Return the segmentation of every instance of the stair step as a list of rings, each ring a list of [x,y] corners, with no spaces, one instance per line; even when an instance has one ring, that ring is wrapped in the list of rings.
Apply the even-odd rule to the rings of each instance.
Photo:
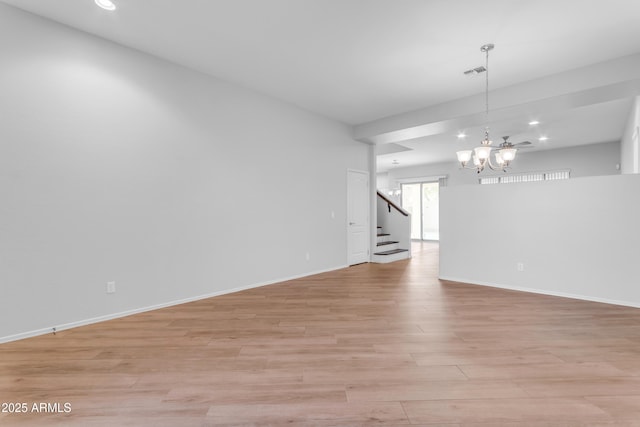
[[[377,246],[381,246],[395,244],[400,242],[394,241],[382,241],[377,243]]]
[[[377,252],[373,255],[391,255],[404,252],[408,252],[408,250],[406,249],[396,249],[392,250],[379,252]]]
[[[378,232],[377,237],[390,236],[390,234],[386,233],[379,233]]]

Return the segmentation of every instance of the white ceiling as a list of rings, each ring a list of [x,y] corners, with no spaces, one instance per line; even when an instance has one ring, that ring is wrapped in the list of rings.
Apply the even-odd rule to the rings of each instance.
[[[354,126],[484,92],[484,80],[466,78],[461,72],[485,63],[478,47],[490,42],[497,46],[491,54],[491,88],[500,88],[640,52],[640,1],[632,0],[260,0],[113,0],[119,8],[113,13],[95,7],[93,0],[0,0],[5,3],[99,36],[261,92]],[[519,129],[506,129],[518,138],[532,138]],[[432,159],[441,157],[434,144]],[[419,141],[411,141],[404,145],[416,147]]]
[[[540,121],[540,125],[530,126],[526,117],[491,122],[491,138],[494,145],[501,143],[503,136],[509,136],[509,141],[513,143],[528,141],[533,143],[524,149],[524,153],[557,148],[564,148],[597,143],[618,141],[621,139],[631,106],[630,98],[588,105],[583,107],[538,114],[535,118]],[[386,144],[378,149],[377,169],[381,172],[395,168],[408,167],[424,164],[455,161],[455,151],[471,149],[479,144],[484,135],[484,128],[480,126],[465,128],[466,139],[457,139],[452,133],[438,134],[391,144]],[[541,136],[550,137],[547,141],[538,141]]]

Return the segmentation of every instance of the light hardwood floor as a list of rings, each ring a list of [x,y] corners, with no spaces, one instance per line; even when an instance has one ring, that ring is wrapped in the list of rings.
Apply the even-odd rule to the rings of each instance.
[[[437,244],[416,244],[412,260],[383,265],[369,264],[120,319],[0,346],[0,402],[29,403],[70,403],[71,413],[0,413],[0,425],[131,426],[299,425],[312,426],[386,425],[551,427],[586,426],[640,426],[640,310],[630,308],[437,281]]]

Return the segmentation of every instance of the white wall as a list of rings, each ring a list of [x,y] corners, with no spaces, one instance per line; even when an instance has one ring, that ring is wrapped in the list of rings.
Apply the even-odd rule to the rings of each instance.
[[[0,118],[0,287],[0,341],[151,307],[346,266],[346,168],[369,170],[368,146],[352,140],[350,128],[281,102],[45,20],[0,4]],[[116,281],[117,293],[106,295],[106,281]]]
[[[638,146],[640,143],[638,140],[640,137],[639,132],[640,134],[640,97],[636,97],[628,119],[621,145],[621,171],[626,174],[631,173],[640,173],[640,150]]]
[[[381,173],[377,173],[376,175],[376,179],[377,189],[380,190],[387,190],[392,188],[390,185],[389,177],[389,173],[388,172],[385,172]],[[396,185],[395,181],[393,185]],[[385,195],[387,195],[386,192]]]
[[[509,173],[515,174],[524,172],[547,171],[562,169],[571,169],[571,177],[578,177],[619,174],[620,172],[616,167],[620,162],[620,142],[610,142],[559,149],[535,151],[527,153],[525,149],[520,149]],[[378,174],[378,183],[386,185],[385,189],[399,188],[399,180],[417,177],[440,176],[447,176],[447,186],[478,184],[478,175],[472,170],[461,170],[456,160],[451,162],[392,169],[385,174]],[[484,175],[488,176],[505,174],[501,172],[485,171]],[[454,151],[451,156],[455,156]]]
[[[455,186],[442,189],[440,199],[441,213],[440,278],[444,279],[609,302],[640,307],[640,290],[637,267],[640,237],[640,228],[636,225],[640,214],[640,175],[613,175],[556,181],[495,185]],[[524,271],[517,271],[518,262],[523,262]]]

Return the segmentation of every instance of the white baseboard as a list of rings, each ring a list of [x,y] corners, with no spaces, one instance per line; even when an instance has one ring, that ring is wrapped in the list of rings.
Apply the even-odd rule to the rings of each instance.
[[[627,307],[640,308],[640,303],[638,302],[614,300],[610,299],[590,296],[543,290],[532,288],[526,288],[479,281],[474,281],[466,279],[442,276],[438,279],[448,281],[490,287],[508,290],[553,296],[573,299],[594,302],[623,306]]]
[[[58,332],[74,328],[111,320],[136,314],[155,310],[200,300],[233,293],[288,281],[308,277],[315,275],[338,270],[349,267],[347,265],[343,265],[322,270],[310,272],[303,274],[253,284],[214,292],[206,294],[167,302],[105,315],[49,327],[25,332],[4,337],[0,337],[0,344],[52,333],[55,331]]]

